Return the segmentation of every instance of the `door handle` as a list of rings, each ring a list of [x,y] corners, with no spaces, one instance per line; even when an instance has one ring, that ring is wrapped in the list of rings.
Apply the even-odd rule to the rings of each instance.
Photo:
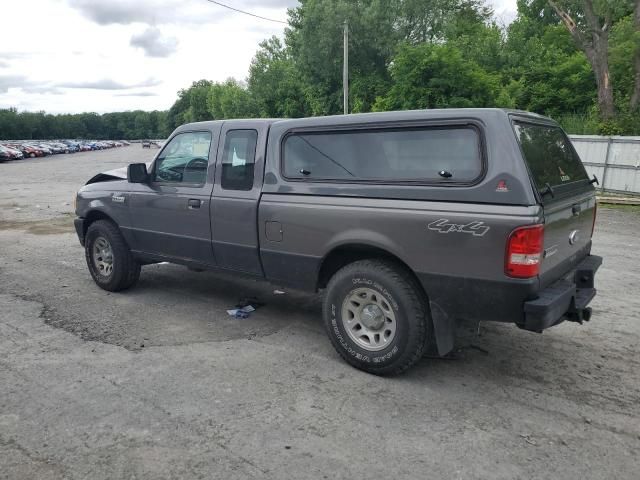
[[[188,209],[199,209],[201,205],[201,200],[197,199],[189,199],[188,202]]]

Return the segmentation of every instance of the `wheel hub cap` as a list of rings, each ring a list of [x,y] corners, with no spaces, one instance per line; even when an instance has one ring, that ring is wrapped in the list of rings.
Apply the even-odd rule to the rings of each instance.
[[[342,306],[342,324],[349,337],[360,347],[368,351],[378,351],[387,347],[395,337],[397,324],[394,312],[389,303],[379,291],[368,287],[353,289],[346,297]]]
[[[92,251],[92,257],[94,265],[98,273],[103,276],[110,276],[113,270],[113,252],[110,243],[103,237],[98,237],[94,243]]]
[[[360,316],[363,324],[365,327],[371,330],[380,330],[385,321],[384,316],[382,309],[375,304],[368,304],[363,308]]]

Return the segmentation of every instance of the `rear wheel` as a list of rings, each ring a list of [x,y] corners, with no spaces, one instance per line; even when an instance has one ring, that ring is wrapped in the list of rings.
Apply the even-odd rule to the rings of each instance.
[[[332,277],[328,285],[323,308],[324,319],[328,334],[335,349],[352,366],[368,372],[380,375],[393,375],[401,373],[410,367],[421,358],[431,330],[431,323],[424,295],[411,274],[398,264],[384,260],[361,260],[345,266]]]
[[[139,263],[134,259],[125,240],[117,226],[108,220],[98,220],[90,225],[87,231],[85,242],[85,255],[87,264],[92,277],[98,286],[109,291],[120,291],[131,287],[138,281],[141,267]]]

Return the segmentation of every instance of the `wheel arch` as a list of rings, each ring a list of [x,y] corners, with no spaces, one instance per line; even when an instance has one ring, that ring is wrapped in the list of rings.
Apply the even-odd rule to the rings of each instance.
[[[90,225],[99,220],[106,220],[111,222],[117,226],[117,224],[113,218],[103,211],[98,209],[93,209],[88,212],[85,217],[85,221],[83,223],[83,238],[86,238],[86,234]]]
[[[348,242],[334,247],[323,257],[319,265],[316,285],[316,289],[325,288],[332,276],[339,270],[345,266],[358,260],[371,259],[384,259],[397,264],[409,273],[422,293],[427,297],[427,293],[420,282],[418,277],[411,267],[397,255],[385,248],[378,246],[365,243],[355,242]]]

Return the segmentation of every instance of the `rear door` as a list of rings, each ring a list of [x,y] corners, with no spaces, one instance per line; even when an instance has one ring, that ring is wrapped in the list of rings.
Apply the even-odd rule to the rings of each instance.
[[[212,200],[211,217],[213,249],[219,267],[231,269],[259,275],[263,274],[258,247],[257,213],[263,180],[265,145],[269,125],[252,122],[241,122],[236,121],[223,124],[219,147]]]
[[[540,123],[524,119],[513,119],[514,128],[534,186],[544,210],[545,225],[544,230],[544,250],[540,273],[542,286],[546,286],[562,276],[571,269],[590,252],[592,231],[596,207],[595,192],[582,163],[572,144],[561,128],[552,123]]]

